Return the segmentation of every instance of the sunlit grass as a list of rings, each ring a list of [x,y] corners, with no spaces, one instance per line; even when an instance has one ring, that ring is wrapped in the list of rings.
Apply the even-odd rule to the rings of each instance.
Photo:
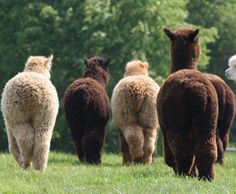
[[[236,153],[226,153],[226,161],[224,166],[216,165],[216,179],[212,182],[199,181],[195,178],[183,177],[179,177],[175,176],[172,170],[164,164],[162,157],[155,158],[154,164],[149,166],[138,165],[126,167],[121,165],[122,159],[120,155],[104,154],[102,160],[102,164],[98,166],[93,166],[80,163],[75,155],[51,152],[49,158],[48,167],[45,172],[37,172],[32,169],[26,170],[21,170],[16,163],[11,155],[7,154],[0,154],[0,193],[79,193],[164,193],[220,193],[236,193]]]

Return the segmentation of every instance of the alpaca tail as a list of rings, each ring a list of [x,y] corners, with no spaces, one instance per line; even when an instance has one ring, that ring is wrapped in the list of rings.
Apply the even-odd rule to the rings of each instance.
[[[135,162],[142,162],[143,157],[144,153],[143,148],[144,143],[144,139],[143,128],[137,125],[130,125],[128,126],[127,126],[121,130],[125,139],[129,146],[129,151],[132,157],[132,160]]]

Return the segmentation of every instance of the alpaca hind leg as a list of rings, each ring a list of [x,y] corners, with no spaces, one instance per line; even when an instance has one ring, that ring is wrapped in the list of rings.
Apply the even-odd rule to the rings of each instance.
[[[225,108],[224,117],[219,121],[218,122],[218,133],[222,143],[223,149],[222,153],[222,157],[220,159],[218,155],[217,162],[218,160],[220,164],[223,164],[224,162],[224,153],[228,144],[229,138],[229,131],[232,125],[233,120],[235,115],[235,103],[231,100],[235,98],[233,94],[232,93],[231,99],[228,95],[228,103],[226,103]]]
[[[197,144],[196,149],[195,147],[196,153],[196,163],[199,173],[199,179],[210,180],[212,180],[214,177],[214,163],[216,162],[217,156],[217,151],[216,138],[214,134],[212,135],[208,134],[210,135],[202,136]]]
[[[21,165],[21,158],[20,151],[15,138],[14,137],[11,131],[12,131],[12,127],[11,129],[7,128],[7,134],[9,145],[9,149],[10,151],[13,155],[18,164]]]
[[[128,164],[132,163],[132,156],[130,154],[129,150],[129,146],[124,137],[121,131],[119,129],[120,136],[121,146],[121,150],[123,154],[123,165],[130,165]]]
[[[144,153],[143,149],[144,141],[143,128],[137,125],[130,125],[123,129],[122,132],[126,141],[128,144],[130,153],[132,157],[132,159],[135,163],[139,163],[143,162],[143,155]]]
[[[155,152],[155,147],[157,135],[157,130],[155,129],[144,129],[144,144],[143,148],[144,152],[144,163],[148,164],[152,163],[153,156],[154,150]]]
[[[168,139],[170,147],[175,159],[175,167],[173,167],[174,170],[176,174],[186,176],[186,175],[190,176],[194,161],[193,162],[194,156],[193,150],[192,139],[187,134],[183,133],[179,133],[177,134],[173,134],[169,135],[168,133]]]
[[[84,160],[84,155],[82,145],[82,141],[81,143],[82,139],[82,138],[77,139],[79,140],[74,140],[74,144],[77,155],[80,161],[84,161],[85,159]]]
[[[218,131],[216,136],[217,150],[217,158],[216,163],[223,164],[224,154],[223,142],[222,141],[220,137],[219,136]]]
[[[15,136],[17,143],[18,144],[21,156],[21,167],[24,169],[28,168],[30,165],[32,158],[33,149],[34,131],[33,127],[28,123],[20,123],[15,130]]]
[[[166,129],[162,126],[160,126],[162,131],[163,137],[163,149],[164,159],[167,165],[170,167],[174,168],[175,166],[175,159],[169,145],[168,139],[165,131]]]
[[[49,154],[50,144],[52,133],[51,131],[48,131],[48,129],[44,127],[38,128],[36,128],[34,140],[34,144],[33,157],[33,167],[37,170],[44,170],[47,166],[48,156]]]

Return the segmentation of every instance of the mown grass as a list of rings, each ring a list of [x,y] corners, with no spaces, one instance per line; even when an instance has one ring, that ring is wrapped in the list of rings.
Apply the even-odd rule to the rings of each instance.
[[[210,194],[214,193],[236,193],[236,153],[226,153],[226,162],[224,166],[216,165],[216,176],[215,180],[211,182],[203,181],[199,181],[195,178],[183,177],[179,177],[175,176],[172,170],[164,164],[162,157],[155,158],[154,164],[150,165],[150,166],[138,165],[126,167],[121,165],[121,161],[122,159],[120,155],[104,154],[102,160],[102,164],[98,166],[93,166],[80,163],[75,155],[51,152],[49,158],[48,167],[45,172],[38,172],[31,169],[25,170],[21,170],[14,160],[12,156],[8,154],[0,154],[0,193],[51,193],[55,194],[64,193],[131,193],[139,194],[144,193],[206,193]]]

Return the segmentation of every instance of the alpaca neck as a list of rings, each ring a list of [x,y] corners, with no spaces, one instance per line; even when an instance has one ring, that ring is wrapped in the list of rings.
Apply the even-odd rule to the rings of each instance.
[[[105,88],[107,84],[107,83],[106,79],[101,75],[86,75],[85,73],[84,77],[90,78],[96,80],[99,84]]]
[[[183,59],[179,59],[172,57],[171,69],[171,73],[173,73],[179,70],[186,69],[197,69],[197,60],[193,58],[185,59],[187,58]]]

